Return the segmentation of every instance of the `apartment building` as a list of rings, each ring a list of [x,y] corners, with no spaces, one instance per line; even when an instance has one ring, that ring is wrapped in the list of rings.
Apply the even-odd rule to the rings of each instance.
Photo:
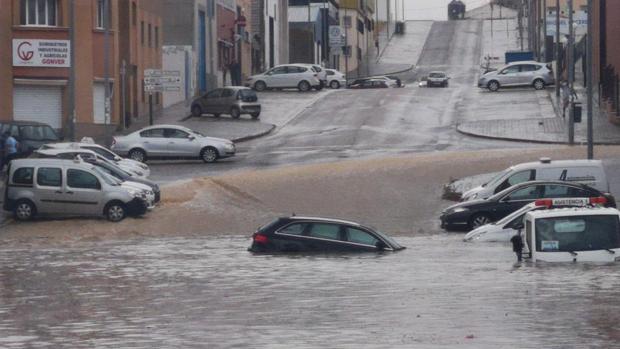
[[[0,50],[8,54],[0,55],[0,103],[3,107],[0,119],[44,122],[70,136],[73,126],[76,138],[84,136],[98,137],[118,127],[122,121],[121,115],[136,117],[145,110],[146,99],[142,94],[142,69],[160,66],[161,12],[157,7],[158,0],[109,0],[109,35],[106,41],[104,27],[106,16],[105,0],[82,0],[73,2],[75,37],[73,48],[75,59],[71,62],[70,27],[70,0],[0,0]],[[124,59],[127,65],[128,92],[126,98],[129,114],[121,112],[121,63]],[[72,68],[75,73],[75,123],[71,122],[69,77]],[[110,85],[109,103],[106,109],[105,86],[105,58]]]

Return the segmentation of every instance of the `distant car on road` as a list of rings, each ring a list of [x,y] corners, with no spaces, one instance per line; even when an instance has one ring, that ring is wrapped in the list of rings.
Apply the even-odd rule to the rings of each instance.
[[[234,143],[230,140],[205,136],[198,132],[179,125],[155,125],[141,129],[126,136],[114,137],[111,149],[119,154],[144,163],[149,159],[199,159],[207,163],[213,163],[220,159],[234,156],[236,151]]]
[[[448,77],[446,73],[441,71],[434,71],[430,72],[427,78],[427,87],[436,87],[434,86],[443,87],[448,87],[449,85],[449,81],[450,77]]]
[[[319,75],[312,67],[305,64],[288,64],[276,66],[262,74],[250,76],[245,82],[245,86],[250,87],[257,91],[263,91],[269,89],[296,88],[300,91],[304,92],[309,91],[313,88],[318,89],[322,88],[322,86]]]
[[[326,71],[327,77],[327,86],[328,86],[333,89],[338,89],[342,86],[346,86],[346,79],[345,74],[333,69],[323,69]]]
[[[605,197],[607,207],[615,207],[615,200],[611,194],[602,192],[582,184],[559,181],[529,181],[511,187],[492,196],[485,200],[476,200],[460,203],[449,207],[443,211],[440,217],[442,228],[452,228],[465,227],[471,230],[480,226],[494,222],[508,215],[526,205],[539,199],[552,198],[572,198],[595,197]]]
[[[487,89],[493,92],[497,91],[502,87],[527,86],[531,86],[538,90],[543,90],[547,85],[551,85],[555,82],[551,65],[534,61],[523,61],[521,62],[514,62],[503,67],[495,71],[488,72],[481,76],[478,82],[478,87]]]
[[[367,252],[396,251],[404,248],[390,237],[369,227],[353,222],[334,219],[311,217],[294,217],[279,218],[266,225],[253,234],[253,242],[248,250],[252,252],[300,252],[313,251],[328,252],[332,251],[353,252]]]
[[[197,98],[192,102],[191,109],[192,116],[198,117],[204,114],[211,114],[217,118],[222,114],[229,114],[233,118],[237,119],[243,114],[249,114],[254,119],[258,119],[261,112],[261,106],[258,102],[258,97],[255,91],[247,87],[232,86],[215,89]]]
[[[360,80],[356,80],[348,87],[351,89],[369,89],[384,88],[397,87],[395,82],[390,80],[390,81],[383,79],[364,79]]]
[[[0,135],[1,135],[8,131],[19,143],[18,157],[26,157],[34,151],[47,143],[57,142],[61,141],[61,137],[56,132],[53,128],[46,124],[37,122],[25,121],[4,121],[0,123]]]

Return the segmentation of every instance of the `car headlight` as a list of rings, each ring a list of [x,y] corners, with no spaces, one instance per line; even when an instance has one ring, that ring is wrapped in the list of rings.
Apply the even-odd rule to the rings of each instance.
[[[132,189],[127,189],[128,192],[132,197],[136,198],[140,198],[144,199],[146,197],[143,191],[142,190]]]
[[[462,207],[458,207],[453,209],[452,208],[452,213],[458,213],[468,211],[468,208]]]

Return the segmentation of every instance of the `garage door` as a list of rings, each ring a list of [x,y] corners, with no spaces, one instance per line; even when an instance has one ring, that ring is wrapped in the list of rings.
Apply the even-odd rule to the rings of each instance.
[[[62,128],[62,88],[57,86],[42,86],[20,85],[15,85],[13,89],[13,114],[14,120],[21,121],[35,121],[44,123],[49,125],[53,128],[58,129]]]
[[[93,83],[93,103],[94,123],[99,124],[105,124],[105,83]]]

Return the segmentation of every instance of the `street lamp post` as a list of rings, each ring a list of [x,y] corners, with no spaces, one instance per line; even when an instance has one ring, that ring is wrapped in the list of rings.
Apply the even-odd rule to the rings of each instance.
[[[70,38],[70,68],[68,89],[69,87],[68,95],[69,125],[69,138],[71,141],[75,141],[76,127],[75,97],[75,58],[75,8],[75,0],[70,0],[69,7],[69,14],[70,28],[69,32]]]
[[[569,144],[574,145],[574,111],[573,107],[574,99],[573,89],[574,85],[574,39],[573,16],[573,0],[568,0],[568,26],[569,31],[567,47],[568,55],[567,63],[568,81],[568,87],[570,103],[569,104],[569,129],[568,140]]]
[[[103,16],[104,22],[104,81],[105,87],[104,110],[104,135],[106,145],[108,140],[108,135],[111,122],[110,118],[111,114],[111,107],[110,98],[111,94],[110,87],[110,30],[110,4],[109,0],[104,0]]]

